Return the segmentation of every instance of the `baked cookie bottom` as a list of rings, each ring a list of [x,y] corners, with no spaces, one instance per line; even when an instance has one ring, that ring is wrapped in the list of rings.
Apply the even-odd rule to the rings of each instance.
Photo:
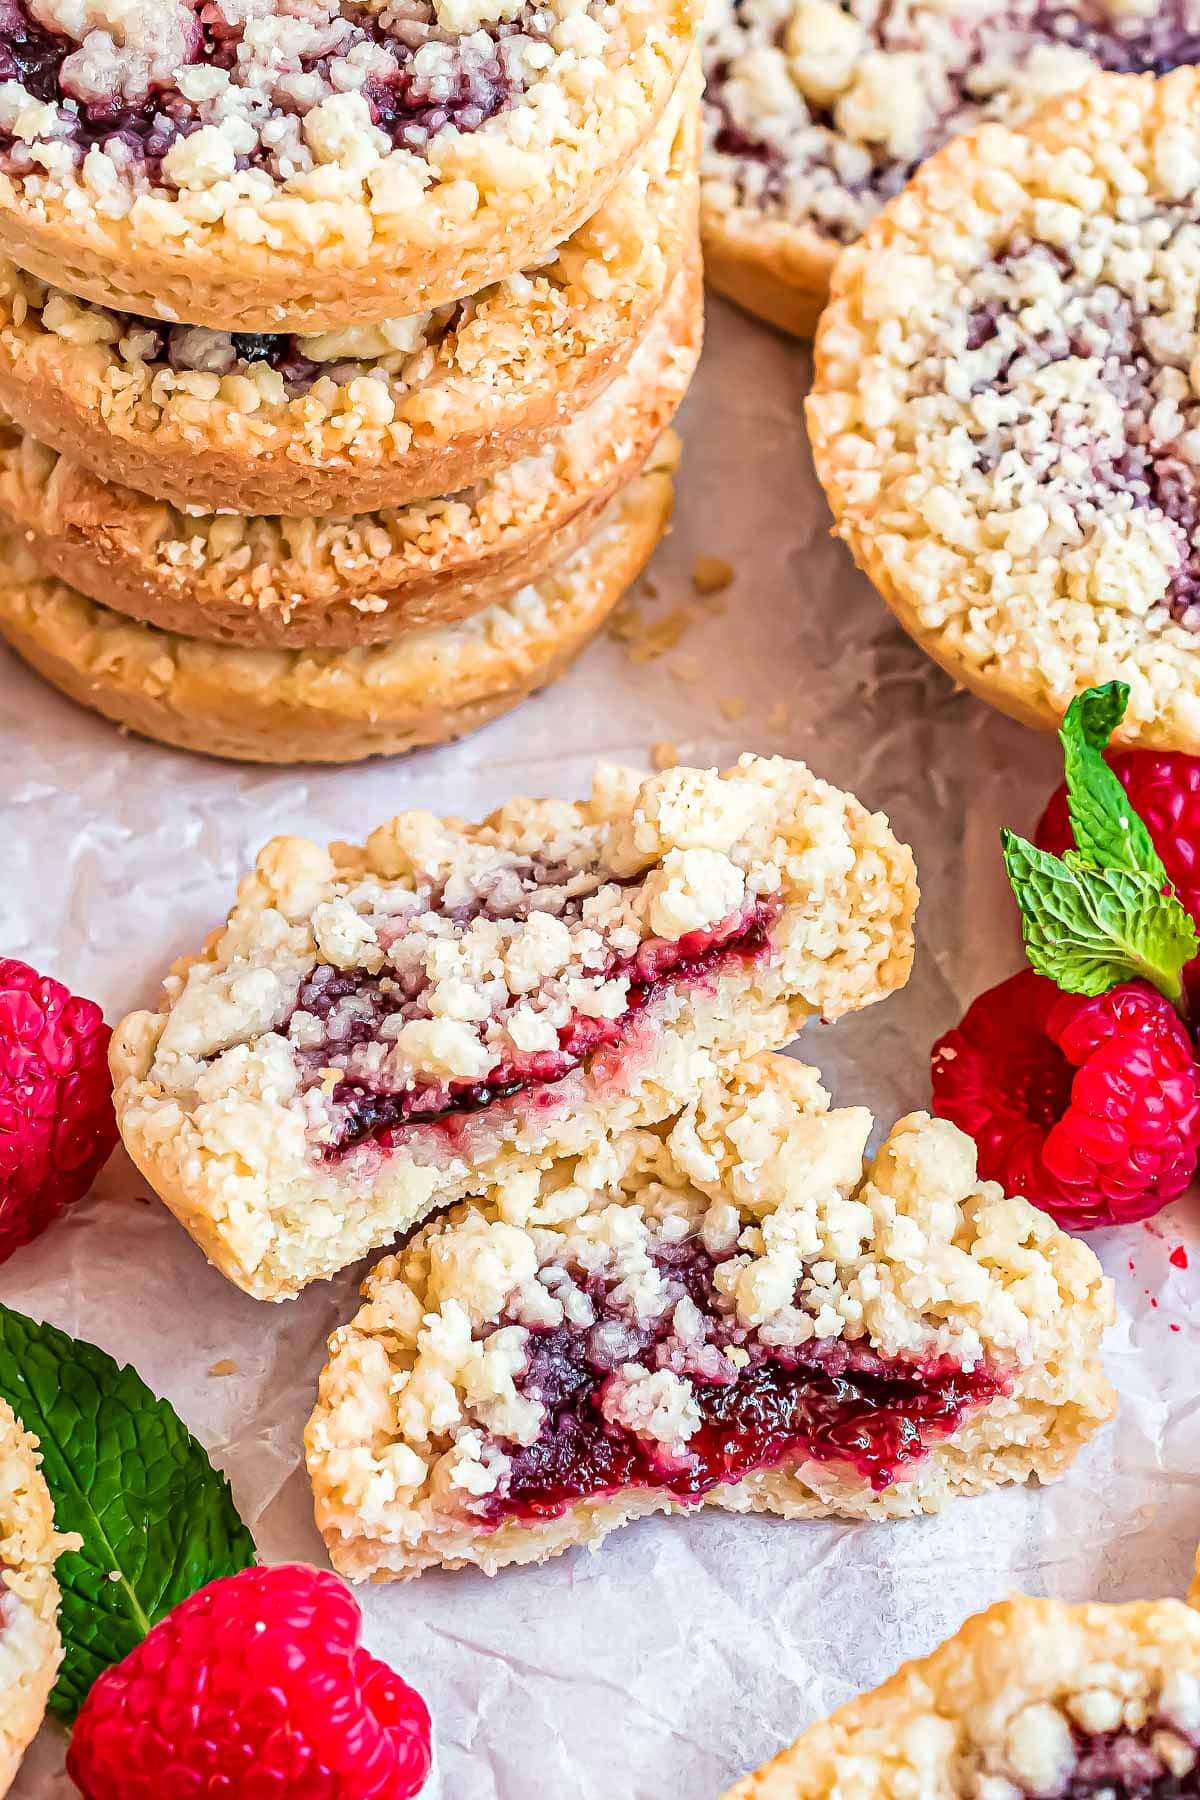
[[[1098,1355],[1113,1296],[1093,1254],[1032,1207],[977,1179],[974,1145],[951,1125],[915,1114],[896,1125],[874,1158],[864,1159],[872,1121],[865,1109],[832,1110],[814,1070],[767,1055],[730,1071],[655,1130],[620,1134],[573,1165],[498,1186],[429,1226],[367,1278],[360,1314],[333,1337],[306,1443],[319,1523],[335,1567],[354,1579],[386,1580],[437,1565],[483,1569],[539,1561],[651,1512],[691,1513],[699,1504],[792,1517],[909,1517],[1006,1482],[1058,1478],[1115,1407]]]
[[[439,132],[422,156],[381,143],[358,96],[340,96],[340,118],[330,120],[317,167],[280,183],[260,169],[227,169],[231,147],[217,126],[192,161],[185,184],[130,192],[109,159],[93,150],[86,167],[51,149],[52,168],[29,183],[0,172],[0,250],[53,286],[121,311],[250,332],[322,331],[419,312],[473,293],[510,272],[543,261],[595,211],[638,156],[693,55],[699,8],[695,0],[614,0],[594,11],[553,4],[561,46],[517,101],[473,130]]]
[[[807,1729],[794,1744],[729,1791],[724,1800],[882,1800],[963,1796],[965,1800],[1036,1800],[1036,1796],[1105,1796],[1107,1800],[1194,1794],[1200,1750],[1200,1615],[1181,1602],[1069,1605],[1055,1600],[1015,1597],[975,1616],[928,1657],[905,1664],[890,1680]]]
[[[698,187],[699,69],[691,67],[635,167],[547,265],[507,278],[453,308],[314,338],[278,338],[249,345],[227,333],[190,334],[119,315],[47,287],[9,262],[0,262],[0,404],[18,425],[97,476],[181,507],[243,513],[360,514],[462,489],[538,450],[589,403],[630,357],[695,241]],[[279,364],[303,377],[289,387]]]
[[[241,648],[202,641],[126,618],[39,572],[15,541],[0,584],[0,633],[25,661],[72,699],[139,735],[213,756],[263,763],[344,762],[400,753],[458,738],[504,713],[561,673],[589,641],[648,560],[669,522],[677,444],[669,433],[638,477],[608,505],[590,538],[563,563],[517,593],[460,623],[414,630],[391,644],[328,652]]]
[[[1200,347],[1190,251],[1195,168],[1200,167],[1200,76],[1184,68],[1160,80],[1110,75],[1045,105],[1021,128],[986,125],[936,154],[839,262],[816,342],[816,377],[806,409],[815,462],[840,534],[911,637],[959,683],[1013,718],[1054,729],[1076,691],[1117,678],[1132,689],[1118,741],[1153,749],[1200,750],[1200,608],[1192,608],[1196,471],[1189,459],[1197,408],[1186,373]]]
[[[257,1297],[278,1300],[382,1247],[436,1209],[601,1146],[612,1133],[671,1116],[700,1085],[749,1053],[789,1040],[810,1017],[833,1019],[878,1001],[904,983],[911,968],[916,887],[911,855],[886,824],[796,762],[745,756],[730,771],[675,769],[656,775],[600,765],[587,802],[514,799],[476,826],[415,811],[382,824],[361,846],[279,838],[262,849],[223,928],[166,979],[159,1011],[132,1014],[115,1032],[110,1058],[121,1138],[151,1186],[226,1276]]]
[[[747,207],[729,213],[701,204],[701,233],[706,284],[747,312],[784,332],[805,340],[812,337],[829,291],[829,279],[838,251],[814,230],[762,218]]]
[[[40,1727],[62,1655],[57,1619],[59,1597],[53,1565],[64,1544],[55,1536],[50,1496],[41,1474],[35,1441],[24,1431],[6,1403],[0,1399],[0,1796],[9,1791],[23,1754]]]
[[[457,621],[506,599],[576,548],[614,494],[637,474],[683,400],[699,355],[703,326],[701,278],[694,256],[676,280],[629,363],[579,417],[564,427],[538,456],[525,459],[464,493],[349,518],[259,517],[183,513],[95,476],[12,427],[0,430],[0,510],[24,540],[40,568],[103,606],[165,630],[224,644],[332,649],[386,643],[419,628]]]

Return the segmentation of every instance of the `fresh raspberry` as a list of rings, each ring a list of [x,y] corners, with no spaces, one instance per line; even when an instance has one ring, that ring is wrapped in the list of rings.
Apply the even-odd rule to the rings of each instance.
[[[933,1111],[961,1127],[977,1141],[980,1173],[1014,1195],[1023,1195],[1069,1229],[1083,1230],[1150,1217],[1184,1190],[1195,1175],[1200,1148],[1200,1077],[1189,1036],[1169,1002],[1145,982],[1120,984],[1096,999],[1068,994],[1028,969],[979,995],[958,1025],[935,1044],[932,1054]]]
[[[110,1031],[94,1001],[72,996],[63,985],[14,959],[0,959],[0,1263],[37,1235],[64,1209],[86,1193],[118,1140],[107,1060]]]
[[[89,1800],[345,1800],[408,1800],[422,1789],[431,1764],[430,1720],[422,1698],[360,1645],[361,1613],[345,1584],[331,1574],[299,1564],[250,1569],[207,1585],[175,1607],[124,1660],[98,1677],[75,1725],[67,1760],[68,1774]]]

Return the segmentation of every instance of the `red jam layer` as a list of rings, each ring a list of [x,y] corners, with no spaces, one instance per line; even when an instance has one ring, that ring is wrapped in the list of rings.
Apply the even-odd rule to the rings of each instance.
[[[764,901],[708,930],[689,933],[676,940],[647,939],[632,957],[614,958],[603,971],[606,979],[629,978],[626,1010],[613,1020],[576,1013],[558,1032],[558,1049],[514,1057],[498,1066],[486,1081],[420,1085],[398,1092],[378,1092],[351,1078],[342,1079],[332,1091],[333,1104],[341,1110],[337,1136],[322,1149],[325,1160],[336,1159],[366,1141],[390,1151],[409,1127],[437,1125],[453,1133],[455,1123],[516,1095],[549,1088],[580,1067],[594,1052],[623,1043],[638,1016],[671,988],[698,985],[765,958],[770,952],[770,931],[780,912],[778,902]],[[303,985],[297,1007],[323,1018],[346,995],[379,997],[380,977],[345,975],[321,967]],[[376,1023],[365,1019],[360,1029],[339,1042],[339,1050],[375,1035]],[[329,1061],[326,1048],[305,1052],[305,1063],[317,1070]]]
[[[1200,1762],[1184,1775],[1170,1774],[1152,1746],[1154,1736],[1162,1729],[1170,1730],[1174,1736],[1183,1736],[1176,1727],[1155,1723],[1138,1733],[1085,1734],[1079,1731],[1074,1732],[1078,1762],[1067,1784],[1055,1790],[1054,1800],[1200,1800]],[[1026,1791],[1026,1800],[1042,1800],[1040,1795]]]
[[[877,1493],[892,1485],[938,1441],[951,1436],[966,1416],[1006,1391],[1003,1377],[983,1367],[968,1374],[948,1360],[912,1365],[837,1343],[810,1346],[785,1358],[754,1347],[755,1361],[733,1381],[707,1382],[691,1377],[702,1420],[682,1458],[664,1462],[661,1447],[605,1420],[601,1411],[601,1391],[608,1376],[588,1363],[585,1334],[563,1328],[535,1333],[524,1389],[532,1388],[551,1412],[547,1428],[533,1446],[502,1445],[511,1465],[503,1493],[481,1502],[481,1516],[494,1525],[511,1516],[531,1520],[557,1517],[579,1499],[652,1486],[686,1502],[751,1473],[807,1460],[848,1465]]]

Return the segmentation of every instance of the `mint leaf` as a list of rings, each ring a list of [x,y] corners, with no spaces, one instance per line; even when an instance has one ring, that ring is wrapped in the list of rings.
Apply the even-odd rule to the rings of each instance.
[[[1197,953],[1197,933],[1189,915],[1175,896],[1163,893],[1156,877],[1142,870],[1092,868],[1074,851],[1060,860],[1009,831],[1002,831],[1005,867],[1021,912],[1023,937],[1031,966],[1066,991],[1095,997],[1126,980],[1145,979],[1174,1002],[1182,995],[1181,967]]]
[[[0,1305],[0,1392],[40,1444],[59,1531],[82,1536],[83,1550],[65,1554],[58,1563],[64,1660],[50,1705],[67,1722],[74,1718],[97,1676],[131,1651],[172,1607],[208,1581],[240,1571],[255,1561],[254,1541],[236,1513],[227,1483],[166,1401],[156,1398],[131,1368],[123,1368],[98,1348]]]
[[[1121,783],[1104,760],[1102,752],[1124,714],[1129,698],[1129,686],[1116,681],[1087,690],[1075,698],[1066,712],[1059,735],[1064,749],[1068,809],[1075,842],[1080,855],[1096,868],[1146,873],[1159,888],[1169,885],[1166,872],[1146,826],[1134,810]]]

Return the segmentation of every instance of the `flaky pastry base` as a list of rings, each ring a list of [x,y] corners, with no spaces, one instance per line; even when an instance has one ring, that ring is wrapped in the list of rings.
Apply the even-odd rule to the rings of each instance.
[[[244,406],[245,380],[225,381],[215,398],[191,394],[180,381],[165,397],[151,367],[123,359],[115,346],[92,341],[86,316],[51,331],[31,298],[45,293],[12,265],[0,273],[0,404],[20,427],[97,476],[183,508],[306,515],[364,513],[466,488],[542,448],[626,365],[694,243],[698,197],[699,69],[690,69],[637,163],[550,262],[516,283],[503,282],[474,299],[470,322],[444,333],[419,384],[401,394],[394,419],[382,424],[342,388],[337,404],[305,394],[281,404]]]
[[[396,754],[457,738],[485,725],[558,676],[583,649],[645,565],[669,523],[677,443],[669,433],[642,472],[601,513],[592,535],[562,564],[512,596],[458,623],[414,630],[391,644],[325,651],[243,648],[202,641],[130,620],[39,574],[33,562],[13,541],[0,585],[0,633],[25,661],[68,697],[143,737],[203,754],[259,763],[345,762]]]
[[[962,1783],[982,1767],[1001,1785],[1036,1768],[1053,1722],[1042,1709],[1096,1709],[1097,1718],[1110,1699],[1141,1707],[1181,1676],[1193,1688],[1200,1675],[1200,1618],[1180,1602],[1069,1605],[1052,1599],[1014,1597],[968,1619],[960,1630],[927,1657],[907,1663],[888,1681],[808,1728],[794,1744],[729,1791],[723,1800],[908,1800],[948,1800],[977,1790]]]
[[[773,218],[750,206],[727,210],[706,199],[702,183],[700,216],[705,278],[711,288],[746,311],[786,333],[806,340],[812,337],[829,294],[829,282],[841,247],[809,225]]]
[[[281,190],[262,206],[244,198],[237,176],[196,196],[163,188],[138,196],[124,215],[99,207],[81,180],[45,183],[33,197],[8,175],[0,175],[0,250],[51,285],[121,311],[242,331],[321,331],[415,313],[480,290],[503,275],[547,259],[598,207],[633,162],[662,113],[692,53],[699,9],[694,0],[620,0],[610,11],[599,80],[590,82],[586,58],[572,59],[567,82],[544,78],[520,104],[468,134],[446,129],[433,140],[423,160],[395,152],[378,167],[384,170],[400,155],[429,177],[423,190],[410,175],[398,197],[350,169],[306,196]]]
[[[0,1795],[7,1793],[16,1775],[22,1756],[40,1727],[63,1654],[57,1622],[59,1599],[53,1564],[65,1544],[56,1536],[50,1496],[40,1470],[36,1441],[25,1432],[6,1403],[0,1399]],[[2,1589],[11,1589],[21,1610],[12,1629],[20,1632],[20,1643],[5,1644]]]
[[[0,432],[0,508],[42,570],[105,607],[170,632],[232,646],[331,649],[389,643],[423,627],[453,623],[511,596],[578,547],[612,497],[637,474],[672,419],[687,389],[700,352],[703,317],[699,270],[694,261],[680,275],[626,370],[538,456],[494,475],[472,492],[381,513],[324,519],[264,517],[246,521],[211,512],[194,518],[89,473],[13,428]]]

